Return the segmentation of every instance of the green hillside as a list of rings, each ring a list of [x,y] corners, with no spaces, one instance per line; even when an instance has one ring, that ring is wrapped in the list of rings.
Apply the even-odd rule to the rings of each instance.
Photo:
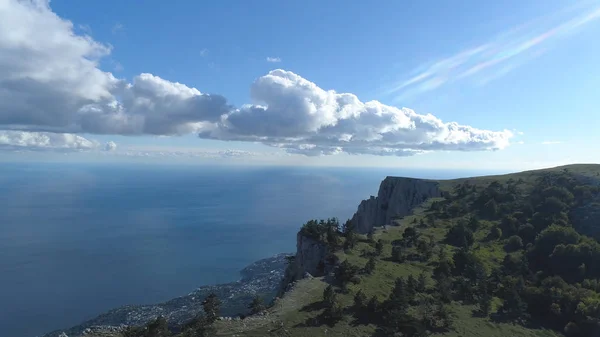
[[[211,333],[188,329],[177,336],[304,336],[561,336],[600,336],[600,244],[593,237],[600,232],[600,198],[600,165],[574,165],[563,167],[505,175],[439,181],[442,197],[428,200],[410,215],[396,220],[394,226],[377,229],[368,235],[356,235],[350,222],[338,227],[337,220],[309,221],[300,232],[317,240],[335,253],[326,259],[337,261],[337,267],[331,275],[300,280],[280,299],[264,312],[241,320],[217,321],[210,325]],[[146,330],[124,336],[150,336]],[[209,325],[200,320],[196,327]]]

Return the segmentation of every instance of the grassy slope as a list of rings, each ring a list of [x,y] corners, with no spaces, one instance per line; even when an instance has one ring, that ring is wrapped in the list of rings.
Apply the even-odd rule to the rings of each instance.
[[[375,330],[374,326],[353,325],[353,317],[346,317],[334,326],[307,326],[303,324],[323,313],[318,304],[322,298],[322,293],[327,284],[320,278],[301,281],[298,287],[285,295],[280,304],[271,309],[268,323],[257,327],[247,323],[245,328],[232,329],[243,322],[220,322],[221,336],[370,336]],[[429,200],[411,215],[397,221],[397,227],[377,230],[374,237],[385,241],[384,252],[378,261],[376,271],[371,275],[361,275],[361,280],[359,284],[349,286],[350,294],[339,294],[343,304],[351,306],[354,294],[360,289],[369,297],[376,296],[381,300],[387,297],[392,289],[396,278],[400,276],[417,275],[423,271],[430,274],[433,268],[432,263],[412,262],[398,263],[389,261],[392,240],[400,239],[405,228],[413,225],[414,218],[418,221],[425,216],[430,203],[436,200]],[[560,336],[555,332],[543,329],[527,328],[517,325],[493,322],[488,318],[474,317],[472,313],[477,307],[454,302],[452,306],[457,318],[452,331],[437,335],[466,337],[475,336]],[[590,164],[582,164],[496,176],[489,176],[439,181],[442,190],[451,190],[453,186],[466,180],[473,184],[486,186],[493,181],[505,182],[510,179],[523,180],[526,187],[544,172],[568,170],[572,173],[596,178],[600,177],[600,165]],[[481,227],[475,234],[476,242],[474,246],[475,250],[490,266],[500,264],[506,253],[503,248],[504,241],[489,241],[483,240],[497,221],[481,221]],[[347,259],[353,264],[364,266],[368,259],[362,256],[364,251],[368,252],[373,250],[371,245],[361,242],[349,253],[339,252],[341,260]],[[436,242],[441,242],[453,221],[436,219],[433,227],[418,228],[421,234],[434,236]],[[448,253],[452,253],[453,247],[447,245]],[[493,311],[499,304],[500,300],[496,299]],[[429,287],[434,283],[429,279]],[[281,326],[283,321],[283,328],[273,329]],[[289,302],[295,303],[282,305]]]

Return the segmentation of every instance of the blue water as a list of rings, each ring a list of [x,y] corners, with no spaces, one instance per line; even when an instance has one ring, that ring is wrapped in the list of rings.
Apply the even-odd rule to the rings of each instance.
[[[446,178],[471,175],[477,172],[453,172],[311,168],[199,167],[51,164],[3,164],[0,168],[0,327],[7,337],[32,337],[55,329],[69,327],[118,305],[154,303],[185,294],[201,285],[229,282],[238,279],[238,271],[253,261],[282,252],[294,252],[295,234],[302,223],[308,219],[336,216],[343,220],[351,217],[361,199],[377,193],[379,182],[387,175],[404,175],[429,178]]]

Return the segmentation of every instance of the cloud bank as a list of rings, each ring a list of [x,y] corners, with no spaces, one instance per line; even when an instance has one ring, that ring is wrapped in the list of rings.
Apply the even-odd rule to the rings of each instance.
[[[57,16],[43,0],[0,0],[0,127],[12,144],[44,144],[44,136],[53,144],[86,147],[78,133],[132,135],[180,135],[192,133],[206,139],[258,142],[296,154],[313,155],[328,155],[340,153],[391,156],[407,156],[430,151],[479,151],[498,150],[507,147],[513,134],[508,130],[493,131],[441,120],[430,114],[419,114],[410,109],[389,106],[376,101],[363,102],[354,94],[324,89],[293,72],[277,69],[255,80],[250,87],[250,95],[257,104],[233,107],[224,96],[204,93],[197,89],[180,83],[168,81],[149,73],[141,73],[129,82],[99,68],[99,61],[111,53],[111,47],[93,40],[90,36],[76,34],[72,23]],[[105,144],[104,150],[114,150],[116,146]]]

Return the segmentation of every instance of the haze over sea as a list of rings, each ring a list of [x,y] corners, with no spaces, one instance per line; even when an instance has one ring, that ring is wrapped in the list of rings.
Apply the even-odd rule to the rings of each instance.
[[[360,200],[376,195],[380,181],[387,175],[408,176],[426,178],[448,178],[487,174],[494,172],[440,171],[390,169],[299,168],[279,167],[199,166],[76,164],[30,164],[3,164],[0,168],[0,325],[9,337],[31,337],[56,329],[72,326],[114,307],[126,304],[144,304],[162,301],[185,294],[202,285],[236,281],[240,269],[255,261],[278,253],[295,251],[295,234],[303,222],[311,218],[338,217],[342,221],[352,216]]]

